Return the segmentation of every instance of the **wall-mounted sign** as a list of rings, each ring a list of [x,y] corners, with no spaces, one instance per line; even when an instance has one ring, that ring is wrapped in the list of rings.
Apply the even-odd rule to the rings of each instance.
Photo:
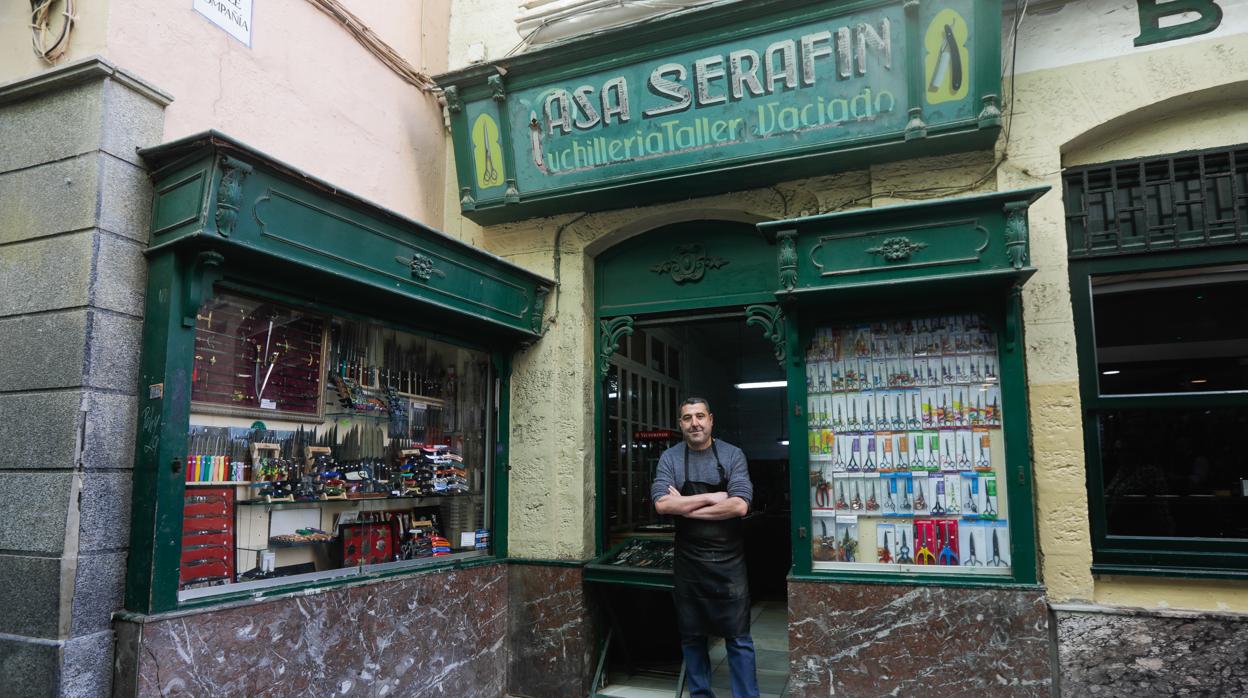
[[[251,43],[251,29],[253,13],[253,0],[193,0],[193,8],[210,21],[238,40],[250,47]]]
[[[807,3],[796,10],[698,34],[651,38],[647,51],[634,44],[574,67],[525,73],[525,56],[512,60],[491,76],[461,74],[442,77],[452,112],[463,209],[477,220],[504,220],[593,205],[577,194],[663,180],[669,182],[657,196],[677,196],[691,183],[670,180],[710,171],[732,170],[738,187],[760,179],[802,176],[802,169],[826,171],[852,165],[849,158],[824,158],[812,169],[810,158],[835,152],[927,140],[939,135],[995,130],[999,123],[1000,5],[997,1],[939,0],[912,3],[893,2]],[[637,199],[616,199],[618,206],[632,205]]]
[[[1134,41],[1135,47],[1175,40],[1212,32],[1217,29],[1223,18],[1223,10],[1215,0],[1171,0],[1167,2],[1158,2],[1158,0],[1137,0],[1140,28],[1140,33]]]

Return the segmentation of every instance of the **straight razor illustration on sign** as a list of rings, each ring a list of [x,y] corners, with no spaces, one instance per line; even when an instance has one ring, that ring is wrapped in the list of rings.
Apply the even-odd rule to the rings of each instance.
[[[943,38],[937,64],[928,87],[929,92],[935,92],[940,89],[948,75],[950,78],[950,91],[955,93],[960,90],[963,80],[963,70],[961,54],[951,24],[944,24]]]

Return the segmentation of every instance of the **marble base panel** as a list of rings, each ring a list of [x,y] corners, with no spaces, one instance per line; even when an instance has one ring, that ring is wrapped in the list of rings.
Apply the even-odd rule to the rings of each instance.
[[[1145,612],[1123,612],[1116,609],[1112,612],[1055,610],[1058,639],[1061,691],[1064,698],[1129,695],[1138,698],[1169,696],[1248,696],[1248,615],[1189,614],[1183,615],[1164,615]]]
[[[789,696],[836,696],[866,697],[920,695],[928,697],[984,695],[996,698],[1051,696],[1052,674],[1048,612],[1042,592],[993,589],[843,584],[789,581],[789,621],[790,671]]]
[[[581,698],[589,694],[596,660],[598,626],[594,623],[583,583],[583,568],[514,563],[509,568],[509,644],[511,653],[508,690],[511,695],[547,698]]]
[[[118,656],[134,658],[134,679],[118,676],[118,688],[130,687],[138,696],[401,696],[417,698],[481,696],[490,698],[505,695],[507,667],[507,565],[495,564],[461,570],[442,571],[322,591],[318,593],[150,619],[118,630],[119,640],[135,646],[118,648]]]

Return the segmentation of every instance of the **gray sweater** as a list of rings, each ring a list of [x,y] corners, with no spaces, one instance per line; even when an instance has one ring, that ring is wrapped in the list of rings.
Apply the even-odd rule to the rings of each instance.
[[[719,439],[714,439],[714,445],[727,478],[727,492],[730,497],[739,497],[749,504],[752,500],[753,490],[744,453],[739,448]],[[678,490],[684,485],[683,468],[685,445],[683,441],[661,453],[658,463],[655,478],[651,491],[651,501],[655,502],[667,493],[669,485]],[[716,484],[720,479],[714,452],[709,447],[701,451],[689,449],[688,476],[690,480]]]

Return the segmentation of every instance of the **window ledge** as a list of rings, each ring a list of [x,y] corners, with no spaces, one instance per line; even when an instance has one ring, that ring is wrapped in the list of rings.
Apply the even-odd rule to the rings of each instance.
[[[1183,579],[1225,579],[1248,580],[1248,569],[1228,569],[1169,566],[1165,567],[1153,566],[1118,564],[1093,564],[1091,568],[1092,573],[1095,577],[1114,575],[1164,577]]]

